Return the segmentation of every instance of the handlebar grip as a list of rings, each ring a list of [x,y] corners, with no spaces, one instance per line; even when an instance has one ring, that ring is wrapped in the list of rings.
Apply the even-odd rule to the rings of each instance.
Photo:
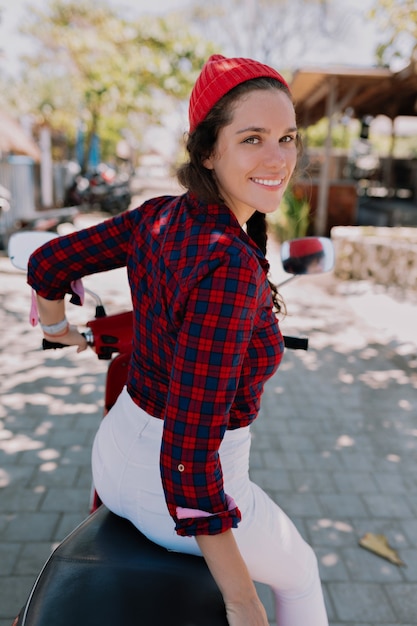
[[[52,342],[44,338],[42,341],[42,349],[45,350],[56,349],[60,349],[64,348],[71,347],[70,345],[56,342]],[[80,333],[85,337],[86,337],[86,333]]]
[[[60,349],[64,348],[69,347],[69,345],[55,342],[51,342],[45,339],[43,339],[42,344],[42,348],[43,350],[56,349]]]
[[[298,349],[304,350],[308,350],[308,338],[297,337],[289,336],[284,336],[284,344],[286,348],[291,349],[297,350]]]

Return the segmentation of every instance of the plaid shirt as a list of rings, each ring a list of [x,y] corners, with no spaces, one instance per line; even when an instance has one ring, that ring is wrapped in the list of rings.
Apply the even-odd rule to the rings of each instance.
[[[42,296],[48,299],[59,299],[72,292],[72,302],[79,303],[69,284],[85,275],[127,265],[134,313],[133,351],[126,388],[134,401],[148,413],[165,421],[160,460],[161,473],[168,509],[176,524],[176,532],[182,535],[215,534],[236,526],[240,519],[240,512],[233,500],[224,493],[219,448],[226,429],[233,429],[249,425],[257,416],[264,384],[278,367],[283,351],[283,341],[272,307],[271,291],[266,276],[269,266],[262,253],[242,229],[231,211],[226,206],[201,204],[191,193],[182,196],[154,198],[137,209],[123,213],[98,225],[51,241],[33,255],[29,266],[28,283]]]

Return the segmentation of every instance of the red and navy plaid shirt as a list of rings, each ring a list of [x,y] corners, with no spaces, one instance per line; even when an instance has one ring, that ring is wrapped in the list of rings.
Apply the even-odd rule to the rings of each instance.
[[[134,313],[133,351],[126,388],[135,402],[148,413],[165,421],[160,460],[161,474],[168,508],[180,535],[215,534],[236,526],[240,519],[240,512],[224,491],[219,449],[225,430],[248,426],[257,416],[264,384],[277,368],[282,357],[283,341],[272,307],[271,291],[267,280],[268,264],[260,250],[242,229],[232,212],[224,205],[205,205],[189,194],[177,197],[160,197],[97,225],[51,241],[32,255],[27,281],[45,299],[58,299],[71,292],[75,303],[78,297],[72,293],[70,283],[86,275],[127,265]]]

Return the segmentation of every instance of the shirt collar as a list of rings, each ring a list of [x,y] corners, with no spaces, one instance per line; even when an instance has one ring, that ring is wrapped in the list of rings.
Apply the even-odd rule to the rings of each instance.
[[[223,203],[208,203],[200,201],[194,194],[188,191],[185,195],[188,199],[193,216],[197,220],[203,222],[212,221],[217,227],[220,223],[225,226],[227,230],[234,232],[245,244],[251,248],[257,257],[261,266],[267,275],[269,268],[269,263],[260,249],[257,245],[247,234],[241,226],[233,212]]]

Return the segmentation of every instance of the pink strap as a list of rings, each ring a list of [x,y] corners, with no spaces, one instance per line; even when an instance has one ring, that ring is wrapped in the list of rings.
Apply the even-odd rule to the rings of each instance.
[[[188,508],[181,507],[177,507],[176,512],[179,520],[190,518],[202,518],[211,517],[219,514],[212,514],[202,510],[196,510]],[[233,498],[226,494],[226,500],[228,507],[228,511],[234,510],[237,506]]]
[[[34,327],[38,324],[38,317],[39,319],[38,310],[36,297],[36,293],[32,288],[31,299],[31,307],[29,317],[30,324]]]

